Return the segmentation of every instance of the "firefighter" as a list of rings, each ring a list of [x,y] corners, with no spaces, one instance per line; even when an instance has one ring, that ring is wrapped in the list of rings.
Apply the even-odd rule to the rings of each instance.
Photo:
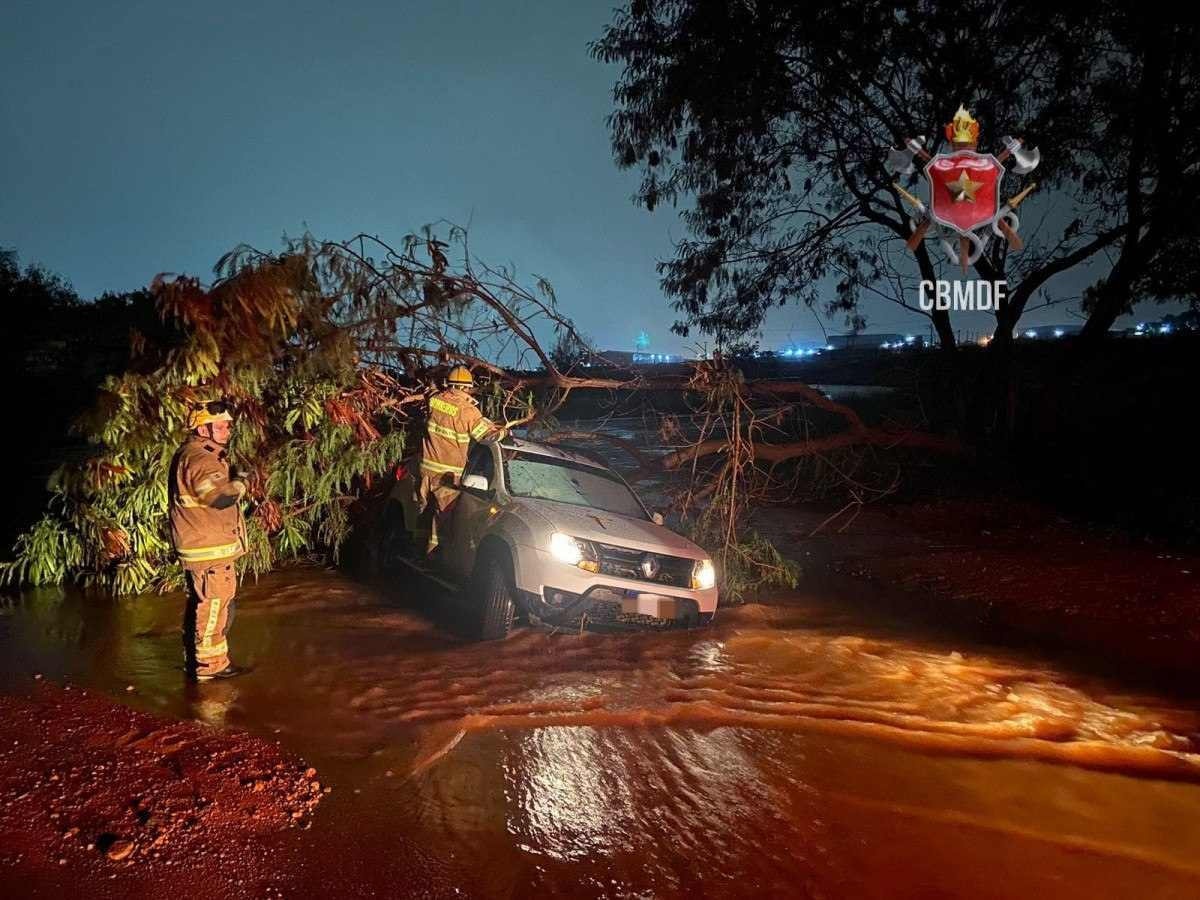
[[[443,530],[449,512],[458,495],[456,486],[463,473],[470,442],[491,443],[502,438],[506,431],[483,416],[474,397],[475,381],[469,369],[461,365],[453,367],[447,376],[445,389],[430,398],[426,431],[423,439],[419,478],[417,482],[416,505],[419,513],[415,538],[418,548],[424,544],[426,554],[432,554],[439,544],[439,526]]]
[[[232,620],[237,583],[235,560],[247,551],[245,526],[239,503],[247,488],[242,478],[231,477],[227,447],[234,420],[225,401],[214,401],[192,410],[187,423],[191,433],[172,459],[169,484],[170,522],[174,546],[186,573],[188,600],[184,622],[185,663],[188,675],[200,681],[233,677],[246,671],[230,664],[227,636]]]

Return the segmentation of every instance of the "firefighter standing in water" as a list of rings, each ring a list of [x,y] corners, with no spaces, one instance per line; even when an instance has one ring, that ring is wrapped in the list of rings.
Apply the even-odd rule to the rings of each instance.
[[[465,466],[470,442],[490,443],[502,438],[506,431],[482,415],[472,394],[475,388],[474,379],[469,369],[461,365],[453,367],[447,376],[445,389],[430,398],[427,424],[422,446],[420,469],[415,501],[419,512],[415,540],[418,547],[424,546],[427,555],[433,553],[439,542],[439,525],[444,529],[447,514],[458,496],[457,485]]]
[[[174,546],[186,573],[188,600],[184,623],[185,660],[188,674],[198,680],[233,677],[245,671],[230,664],[227,636],[232,620],[237,581],[235,560],[246,552],[246,530],[239,503],[247,488],[240,478],[231,477],[227,449],[233,418],[225,401],[213,401],[192,411],[187,424],[191,433],[175,455],[171,465],[169,487],[171,529]]]

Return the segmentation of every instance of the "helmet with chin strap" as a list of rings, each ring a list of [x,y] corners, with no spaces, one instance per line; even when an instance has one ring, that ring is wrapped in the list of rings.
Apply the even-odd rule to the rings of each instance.
[[[229,405],[223,400],[209,402],[195,407],[190,411],[187,423],[189,430],[195,430],[205,425],[223,421],[232,423],[234,419],[229,409]]]

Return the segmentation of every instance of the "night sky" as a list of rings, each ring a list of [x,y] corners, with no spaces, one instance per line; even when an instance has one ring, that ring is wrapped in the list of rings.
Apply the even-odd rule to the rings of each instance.
[[[483,259],[550,277],[564,309],[601,348],[631,349],[635,334],[644,329],[660,352],[679,351],[685,343],[668,332],[674,316],[659,290],[654,266],[684,231],[670,207],[649,215],[629,202],[638,176],[614,167],[605,123],[617,70],[590,59],[586,46],[610,19],[613,2],[272,3],[28,2],[8,0],[0,29],[0,244],[67,277],[84,297],[142,286],[161,270],[208,276],[217,257],[239,242],[275,249],[283,232],[344,239],[362,230],[397,240],[424,224],[444,219],[470,225],[473,248]],[[774,312],[764,329],[763,347],[821,337],[817,319],[805,308]],[[875,301],[866,306],[871,331],[927,331],[926,319]],[[1073,321],[1062,307],[1028,317],[1029,324]],[[985,316],[959,319],[963,328],[986,328]],[[1078,294],[1079,280],[1061,279],[1055,289]],[[845,330],[841,318],[824,323],[831,333]]]

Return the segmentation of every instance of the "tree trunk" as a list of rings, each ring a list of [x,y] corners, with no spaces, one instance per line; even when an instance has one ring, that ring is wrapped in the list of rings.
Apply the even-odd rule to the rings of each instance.
[[[1107,279],[1097,292],[1096,302],[1078,337],[1077,344],[1079,350],[1086,352],[1094,350],[1105,337],[1117,318],[1128,308],[1131,298],[1132,287],[1129,275],[1131,257],[1137,253],[1134,243],[1136,239],[1131,236],[1126,243],[1126,247]]]
[[[947,351],[955,349],[957,343],[948,310],[935,310],[931,311],[931,321],[938,336],[940,348]],[[923,241],[917,248],[916,257],[921,277],[924,281],[935,282],[937,273],[930,257],[927,245]]]
[[[778,463],[808,457],[857,446],[872,446],[888,448],[901,447],[926,450],[940,454],[959,455],[966,453],[968,449],[956,438],[916,431],[898,431],[881,428],[864,428],[801,441],[777,444],[757,443],[753,446],[752,456],[757,462]],[[667,454],[661,460],[662,469],[669,471],[674,470],[693,460],[727,451],[730,445],[729,439],[716,437]]]
[[[930,314],[933,324],[938,336],[941,349],[951,351],[956,348],[956,340],[949,314],[947,310],[935,310]]]

